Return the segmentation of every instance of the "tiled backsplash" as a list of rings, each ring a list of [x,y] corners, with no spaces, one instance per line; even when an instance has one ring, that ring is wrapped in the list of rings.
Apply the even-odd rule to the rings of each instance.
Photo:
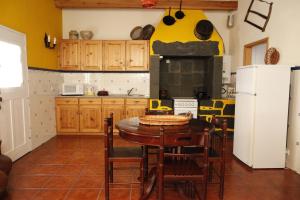
[[[37,147],[48,140],[52,137],[56,135],[55,107],[55,96],[59,95],[59,89],[63,81],[63,76],[61,73],[36,70],[29,70],[29,76],[28,80],[29,84],[30,116],[30,121],[32,145],[33,149]]]
[[[133,94],[141,94],[149,97],[150,91],[149,92],[150,86],[149,82],[150,74],[148,73],[64,73],[63,75],[64,79],[64,83],[70,84],[71,83],[78,83],[87,84],[93,86],[95,91],[96,92],[103,89],[107,90],[111,94],[126,94],[129,89],[134,88]]]

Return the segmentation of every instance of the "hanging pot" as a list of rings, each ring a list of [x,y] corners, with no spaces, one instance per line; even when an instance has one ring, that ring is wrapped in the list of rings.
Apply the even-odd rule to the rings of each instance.
[[[214,27],[212,23],[210,21],[206,20],[202,20],[198,22],[194,30],[194,33],[197,38],[201,40],[208,40],[211,36],[213,32]]]
[[[180,2],[180,7],[179,12],[178,10],[175,14],[175,17],[178,19],[183,19],[185,15],[181,8],[182,8],[182,0]]]
[[[171,13],[171,7],[169,7],[169,15],[164,17],[163,20],[164,24],[169,26],[174,24],[176,22],[175,18],[170,15]]]

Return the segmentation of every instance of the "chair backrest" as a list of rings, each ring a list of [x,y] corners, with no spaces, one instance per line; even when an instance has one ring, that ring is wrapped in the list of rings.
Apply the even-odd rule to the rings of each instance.
[[[104,137],[105,143],[104,147],[107,152],[108,156],[109,156],[113,149],[113,113],[111,113],[109,117],[105,118],[104,123]]]
[[[160,131],[160,152],[163,154],[161,155],[160,156],[162,160],[165,152],[163,147],[170,147],[175,148],[179,147],[179,151],[172,151],[172,153],[169,152],[164,155],[171,156],[175,156],[177,157],[181,155],[185,157],[194,157],[198,155],[196,154],[189,154],[183,153],[180,151],[180,147],[187,146],[205,147],[204,148],[204,157],[208,155],[209,137],[209,129],[205,128],[202,133],[197,134],[190,131],[186,132],[182,132],[174,133],[175,132],[169,133],[165,132],[163,128],[161,128]],[[203,154],[198,154],[202,156],[203,156]]]
[[[145,115],[173,115],[174,113],[174,112],[172,109],[171,111],[167,110],[149,110],[147,107],[145,110]]]
[[[213,115],[211,122],[214,126],[215,127],[214,130],[211,135],[210,146],[210,148],[214,150],[214,153],[216,153],[216,156],[220,156],[223,158],[225,157],[227,140],[227,127],[228,127],[226,119],[218,118],[214,116]],[[225,159],[224,160],[225,162]]]

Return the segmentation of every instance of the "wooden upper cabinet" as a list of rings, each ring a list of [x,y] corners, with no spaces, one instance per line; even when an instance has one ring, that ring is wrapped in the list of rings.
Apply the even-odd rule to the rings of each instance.
[[[103,48],[104,54],[104,70],[109,71],[124,71],[125,69],[125,50],[126,50],[125,46],[126,42],[124,41],[104,41],[104,50]]]
[[[81,43],[81,68],[82,70],[91,71],[97,71],[102,70],[102,41],[96,40],[82,40]]]
[[[78,40],[62,40],[61,44],[60,59],[61,68],[64,70],[80,70],[80,41]]]
[[[148,41],[144,40],[141,40],[137,41],[127,41],[126,44],[126,70],[131,71],[148,70],[148,60],[149,54]]]

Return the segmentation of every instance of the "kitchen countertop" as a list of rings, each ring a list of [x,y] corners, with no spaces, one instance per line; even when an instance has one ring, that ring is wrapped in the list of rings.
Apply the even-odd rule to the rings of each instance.
[[[148,99],[149,97],[142,95],[129,95],[131,96],[124,94],[111,94],[113,95],[103,96],[89,96],[85,95],[81,96],[65,96],[61,95],[55,97],[59,98],[133,98]]]

